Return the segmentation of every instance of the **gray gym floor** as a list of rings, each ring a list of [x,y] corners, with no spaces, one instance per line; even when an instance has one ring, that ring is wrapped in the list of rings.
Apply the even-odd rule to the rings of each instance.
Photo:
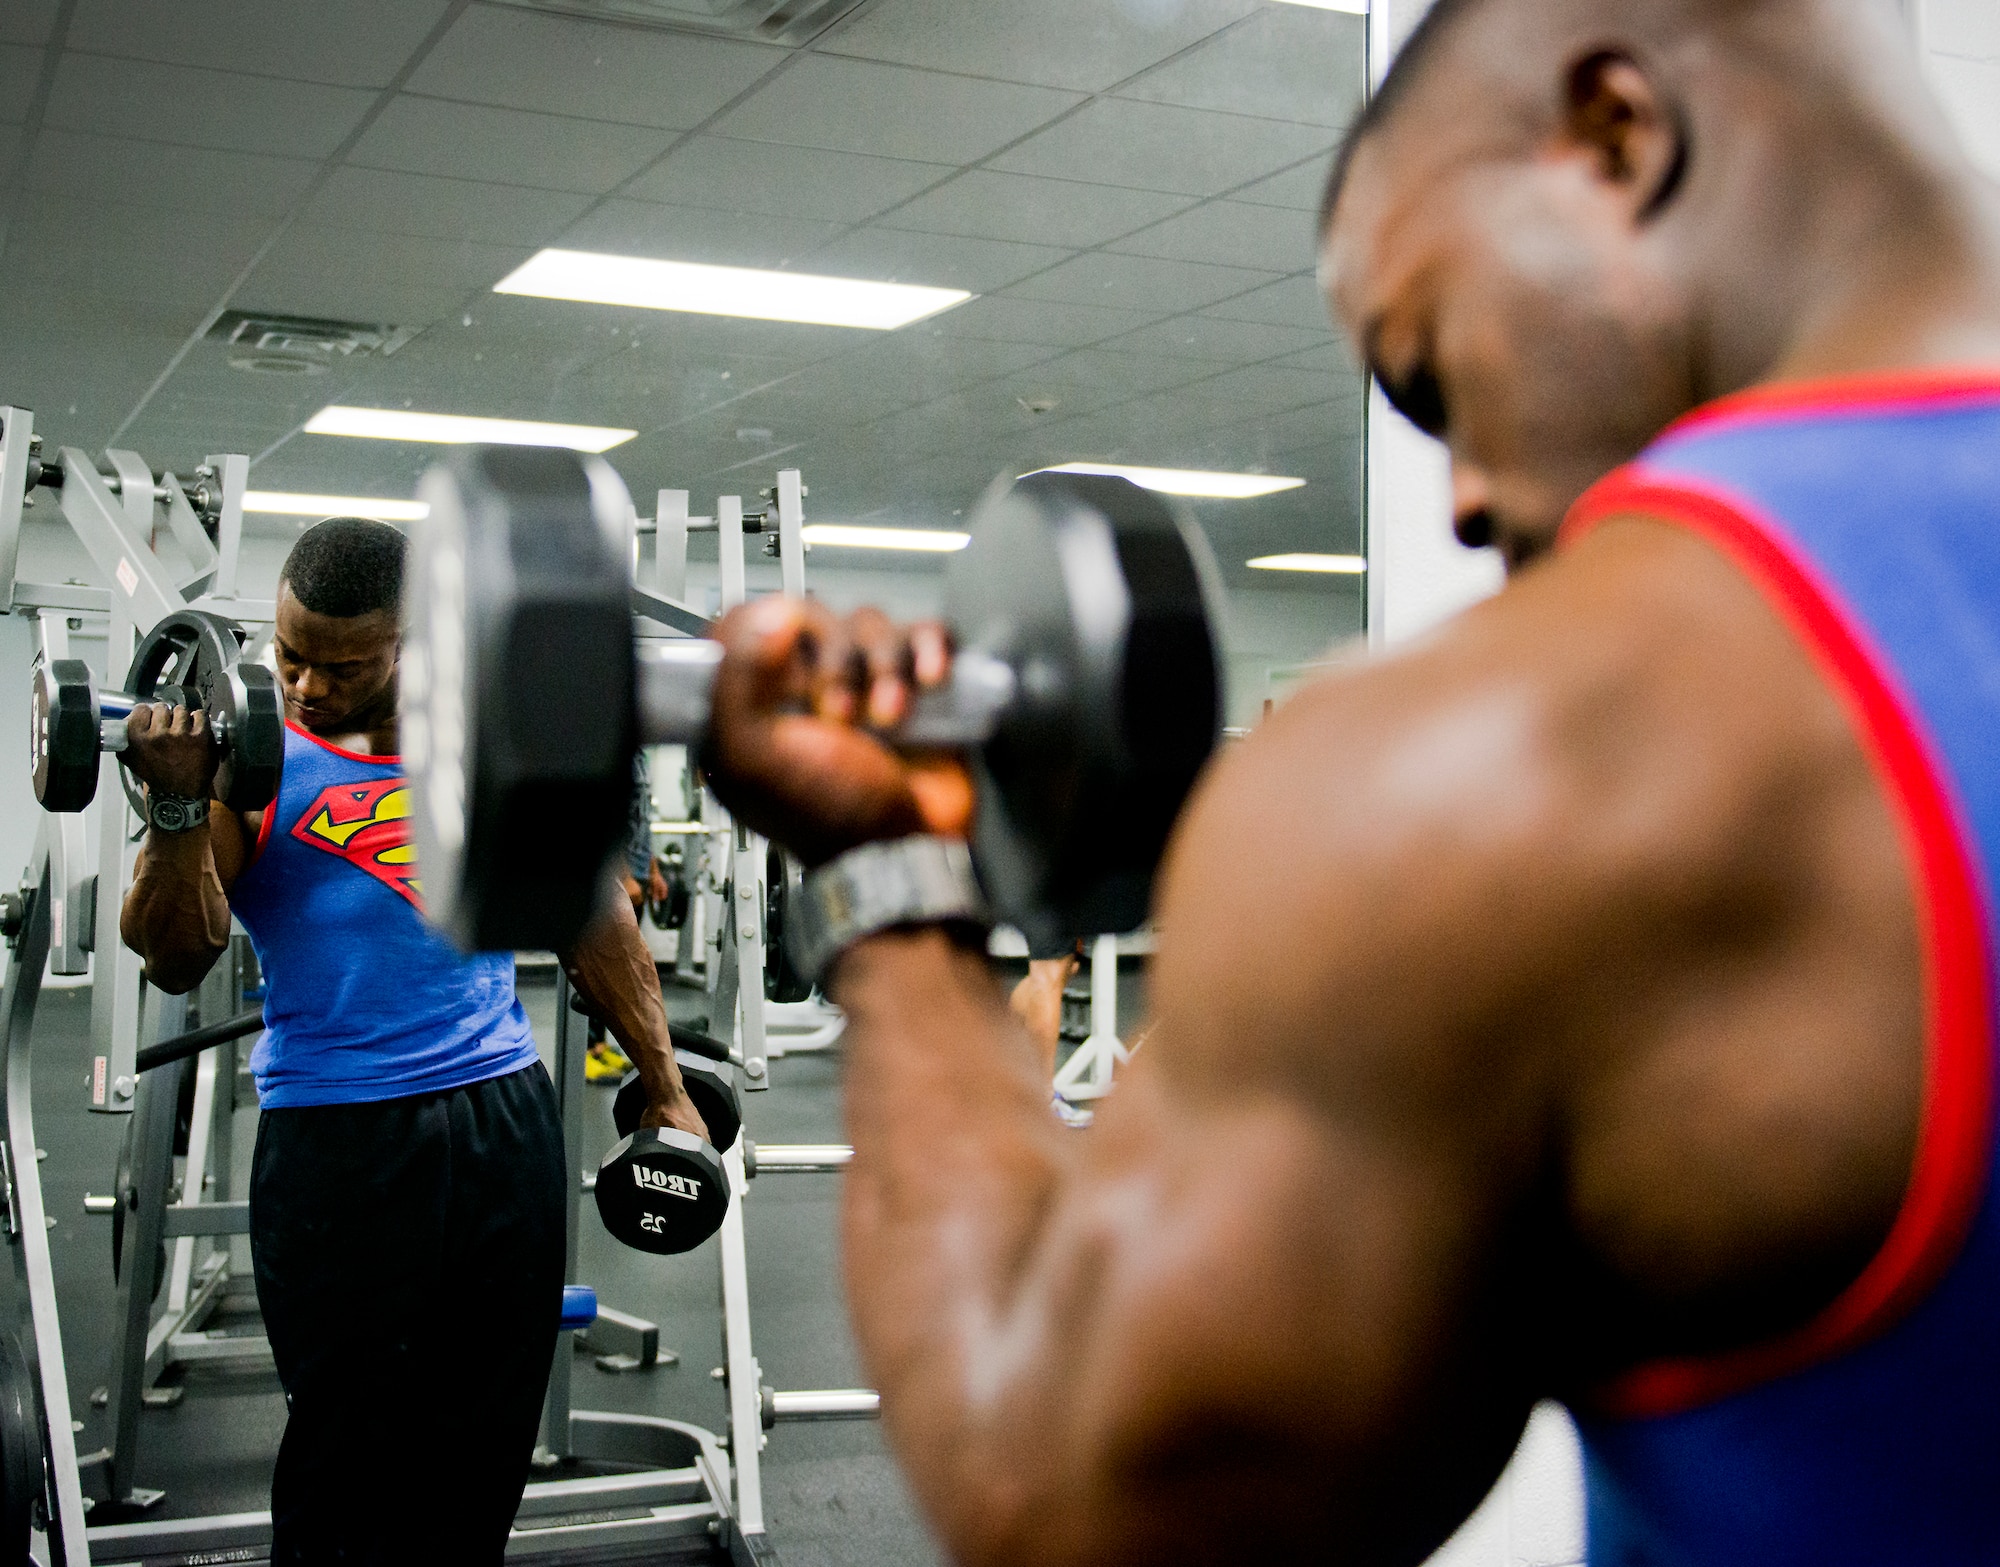
[[[36,1110],[48,1210],[58,1221],[50,1236],[81,1451],[104,1445],[103,1414],[89,1405],[89,1393],[107,1381],[113,1304],[109,1221],[84,1215],[83,1194],[109,1191],[124,1121],[85,1111],[83,1085],[89,992],[47,991],[36,1020]],[[779,1427],[763,1453],[769,1532],[787,1567],[899,1567],[941,1560],[872,1422]],[[768,1383],[781,1389],[863,1386],[841,1300],[837,1257],[837,1174],[760,1179],[752,1188],[746,1215],[754,1345]],[[726,1425],[722,1390],[709,1371],[722,1363],[716,1243],[677,1258],[654,1258],[622,1248],[604,1232],[586,1198],[579,1272],[605,1303],[660,1323],[662,1347],[678,1353],[679,1365],[627,1376],[602,1373],[585,1354],[575,1356],[576,1406],[664,1415],[721,1430]],[[282,1397],[272,1377],[190,1376],[180,1405],[141,1416],[139,1480],[168,1492],[158,1517],[262,1509],[283,1417]],[[746,1126],[755,1141],[775,1143],[840,1141],[837,1058],[810,1055],[776,1062],[772,1091],[747,1096]],[[586,1156],[593,1162],[611,1142],[610,1091],[592,1092],[586,1107]],[[545,1051],[554,1026],[553,975],[546,984],[523,980],[522,995]],[[424,1454],[397,1451],[395,1411],[385,1410],[381,1462],[422,1465]],[[703,1011],[704,997],[669,990],[670,1010],[683,1021]]]

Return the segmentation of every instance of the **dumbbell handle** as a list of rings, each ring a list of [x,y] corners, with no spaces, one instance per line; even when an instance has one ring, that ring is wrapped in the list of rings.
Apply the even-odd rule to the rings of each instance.
[[[114,691],[98,693],[101,749],[109,753],[122,753],[129,747],[127,723],[132,712],[138,707],[152,704],[153,699],[136,697],[127,693]],[[212,743],[219,748],[228,745],[227,724],[210,714]]]
[[[958,748],[978,745],[992,736],[999,718],[1015,698],[1017,683],[1013,668],[1000,657],[968,650],[955,656],[948,685],[919,694],[909,718],[895,732],[896,744],[908,748]],[[714,679],[723,653],[719,643],[705,639],[682,639],[654,645],[641,654],[638,669],[639,726],[644,744],[694,744],[707,729]]]

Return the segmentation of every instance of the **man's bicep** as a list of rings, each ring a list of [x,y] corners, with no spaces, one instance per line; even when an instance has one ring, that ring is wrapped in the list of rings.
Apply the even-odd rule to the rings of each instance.
[[[1123,1482],[1095,1501],[1123,1515],[1109,1535],[1157,1532],[1159,1549],[1197,1537],[1255,1542],[1283,1555],[1343,1539],[1357,1560],[1419,1559],[1457,1527],[1504,1465],[1533,1401],[1516,1359],[1500,1349],[1492,1248],[1481,1243],[1492,1197],[1454,1155],[1413,1147],[1361,1116],[1347,1122],[1263,1093],[1193,1108],[1151,1071],[1133,1071],[1104,1116],[1104,1166],[1088,1187],[1099,1195],[1069,1222],[1112,1230],[1098,1334],[1107,1351],[1086,1361],[1075,1408],[1097,1411],[1106,1428],[1088,1445]],[[1162,1148],[1121,1175],[1123,1122],[1146,1125]]]

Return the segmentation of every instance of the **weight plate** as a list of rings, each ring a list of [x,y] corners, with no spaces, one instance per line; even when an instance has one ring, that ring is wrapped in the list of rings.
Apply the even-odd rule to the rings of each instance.
[[[728,1177],[713,1147],[690,1134],[670,1129],[643,1128],[619,1141],[600,1165],[594,1197],[607,1230],[625,1245],[654,1254],[669,1255],[691,1250],[718,1230],[728,1205]]]
[[[100,738],[96,691],[88,665],[83,660],[59,659],[35,667],[31,700],[31,775],[35,796],[44,809],[57,812],[80,812],[93,800],[99,772]]]
[[[802,871],[797,861],[776,844],[771,844],[767,853],[766,876],[766,908],[764,988],[767,1001],[794,1003],[810,999],[813,983],[798,972],[784,937],[790,909],[802,883]]]
[[[0,1332],[0,1562],[9,1566],[28,1563],[36,1503],[45,1497],[44,1449],[33,1373],[12,1332]]]
[[[413,792],[412,827],[429,919],[464,949],[564,949],[598,907],[601,868],[626,835],[636,741],[629,552],[630,495],[607,463],[567,451],[516,447],[463,447],[428,472],[418,492],[430,508],[412,543],[400,685],[402,754]]]
[[[237,624],[221,616],[201,611],[181,610],[165,617],[137,644],[123,690],[137,699],[208,709],[212,723],[228,707],[226,688],[218,709],[218,686],[225,686],[227,674],[239,664],[246,635]],[[127,770],[122,772],[124,787],[135,812],[143,818],[146,810],[143,790]],[[234,809],[258,809],[275,797],[275,786],[258,804],[237,805],[236,800],[216,795]]]
[[[1220,737],[1223,713],[1216,572],[1205,541],[1191,521],[1160,495],[1114,477],[1040,473],[990,489],[973,520],[971,545],[952,558],[943,611],[962,648],[996,655],[1015,669],[1016,693],[989,740],[974,753],[979,800],[972,847],[983,885],[998,916],[1021,929],[1037,950],[1072,936],[1132,930],[1148,913],[1153,875],[1181,806]]]

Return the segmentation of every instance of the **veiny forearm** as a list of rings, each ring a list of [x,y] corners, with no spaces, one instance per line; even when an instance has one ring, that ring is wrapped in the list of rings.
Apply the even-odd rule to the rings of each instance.
[[[1049,1115],[1047,1082],[1026,1033],[1008,1011],[982,956],[962,949],[938,931],[872,938],[842,958],[831,994],[846,1009],[846,1113],[856,1155],[845,1188],[845,1266],[855,1327],[900,1454],[955,1554],[963,1561],[1034,1562],[1060,1535],[1075,1476],[1097,1462],[1066,1408],[1100,1299],[1089,1282],[1102,1237],[1074,1214],[1080,1181],[1080,1140]]]
[[[629,902],[620,895],[561,958],[571,982],[593,1014],[602,1019],[640,1073],[650,1104],[660,1105],[680,1097],[683,1092],[681,1076],[673,1058],[668,1021],[655,963],[643,940]]]
[[[149,983],[169,994],[181,994],[197,985],[229,945],[230,909],[214,863],[209,827],[204,825],[183,833],[150,836],[121,911],[121,935],[126,944],[144,959]]]

